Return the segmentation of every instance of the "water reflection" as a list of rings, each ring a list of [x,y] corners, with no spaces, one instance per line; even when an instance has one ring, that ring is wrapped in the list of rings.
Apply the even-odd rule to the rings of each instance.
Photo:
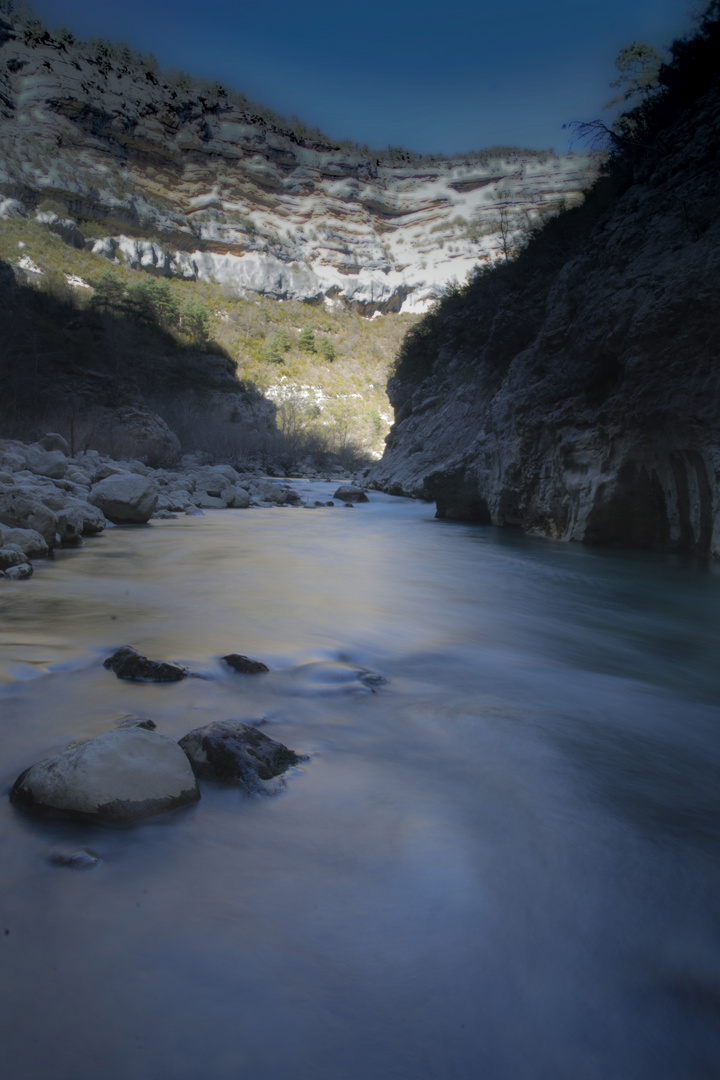
[[[93,831],[33,821],[3,802],[3,963],[9,972],[0,1009],[4,1051],[15,1075],[63,1080],[250,1077],[254,1080],[404,1078],[513,1080],[708,1077],[717,1073],[720,942],[718,923],[718,576],[678,560],[586,551],[483,528],[432,521],[432,507],[378,496],[357,509],[229,511],[111,532],[41,568],[31,581],[2,590],[2,726],[5,785],[27,764],[77,738],[103,732],[128,713],[150,716],[175,739],[203,723],[231,717],[263,723],[263,730],[310,757],[277,800],[254,801],[210,784],[193,810],[126,829]],[[208,677],[162,686],[123,683],[102,668],[102,658],[126,642],[152,657],[177,660]],[[50,862],[52,854],[90,845],[103,863],[82,875]],[[218,659],[231,650],[262,659],[272,670],[261,677],[234,675]],[[386,685],[361,681],[368,671],[388,678]],[[308,498],[328,498],[326,488],[307,486]]]

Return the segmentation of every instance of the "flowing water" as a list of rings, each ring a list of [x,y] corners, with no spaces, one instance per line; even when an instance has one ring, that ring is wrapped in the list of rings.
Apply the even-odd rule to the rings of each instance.
[[[216,718],[246,720],[308,757],[276,799],[245,798],[236,790],[205,784],[196,807],[127,828],[105,829],[35,820],[2,800],[0,1045],[8,1076],[24,1080],[604,1080],[695,1080],[720,1074],[720,575],[675,557],[600,552],[476,526],[434,521],[432,506],[373,494],[369,506],[228,511],[111,531],[38,567],[32,581],[0,583],[2,769],[6,791],[22,768],[75,740],[108,730],[125,714],[149,715],[173,739]],[[103,657],[126,642],[152,658],[177,660],[208,677],[167,685],[123,683],[102,667]],[[269,675],[231,674],[218,658],[237,651],[268,662]],[[53,853],[91,849],[103,862],[89,873],[52,864]],[[330,498],[332,488],[307,482],[304,496]],[[359,677],[369,670],[388,681],[373,687]]]

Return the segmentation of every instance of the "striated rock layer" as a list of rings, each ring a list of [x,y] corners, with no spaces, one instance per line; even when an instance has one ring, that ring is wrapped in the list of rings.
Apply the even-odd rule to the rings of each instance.
[[[162,74],[124,47],[101,42],[78,43],[60,32],[56,36],[8,16],[0,25],[0,217],[32,216],[76,247],[86,246],[111,260],[158,274],[214,282],[234,294],[261,293],[275,298],[346,304],[367,315],[387,311],[423,311],[453,278],[462,281],[477,260],[492,260],[513,236],[562,204],[579,202],[598,165],[593,155],[513,150],[482,153],[449,159],[419,159],[405,152],[379,155],[352,145],[335,146],[320,134],[282,120],[220,85],[202,86],[181,75]]]
[[[717,167],[720,138],[720,92],[716,82],[648,145],[588,199],[586,206],[559,219],[515,262],[477,280],[421,324],[388,387],[396,418],[384,456],[372,472],[373,483],[387,490],[435,499],[439,515],[520,528],[556,538],[595,544],[720,555],[719,477],[720,203]],[[562,229],[583,231],[582,240],[566,244]]]

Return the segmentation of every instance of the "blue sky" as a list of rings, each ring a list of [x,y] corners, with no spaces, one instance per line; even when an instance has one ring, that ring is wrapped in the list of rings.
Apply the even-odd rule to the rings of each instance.
[[[453,0],[443,3],[439,0],[364,0],[353,4],[337,0],[202,0],[35,0],[33,7],[49,26],[67,25],[78,37],[103,36],[155,54],[163,67],[179,68],[229,84],[285,115],[295,114],[335,138],[347,138],[376,147],[399,144],[423,153],[453,153],[500,144],[567,150],[566,121],[599,117],[609,96],[616,51],[634,39],[662,47],[689,28],[692,3],[687,0]]]

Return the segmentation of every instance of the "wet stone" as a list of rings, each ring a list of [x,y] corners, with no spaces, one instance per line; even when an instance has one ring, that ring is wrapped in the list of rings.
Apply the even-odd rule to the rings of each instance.
[[[103,666],[114,672],[119,679],[130,680],[140,680],[158,682],[174,682],[185,678],[189,673],[186,669],[178,665],[161,661],[153,661],[143,656],[130,646],[126,646],[119,649],[104,661]]]
[[[369,502],[368,497],[362,489],[351,485],[341,485],[335,492],[333,498],[343,501],[345,504],[359,502]]]
[[[137,727],[152,731],[157,729],[156,722],[149,718],[132,715],[127,715],[118,721],[115,728],[126,728]]]
[[[371,688],[383,685],[387,685],[388,681],[385,677],[373,672],[360,672],[358,676],[359,681]]]
[[[269,671],[269,667],[261,661],[254,660],[241,654],[229,654],[221,658],[237,672],[241,673],[252,674],[267,672]]]
[[[179,746],[187,753],[195,776],[241,787],[251,793],[274,794],[285,785],[278,778],[281,774],[304,758],[282,744],[271,739],[253,726],[234,720],[215,722],[190,732],[179,741]]]
[[[80,850],[70,853],[55,853],[50,856],[50,861],[53,865],[69,867],[71,869],[83,871],[95,869],[102,863],[102,859],[90,852],[85,850]]]
[[[174,740],[136,726],[131,728],[114,730],[77,744],[72,744],[65,750],[41,761],[27,769],[17,778],[10,792],[11,802],[25,810],[51,817],[70,818],[88,823],[123,824],[165,813],[195,803],[201,797],[190,764]]]

